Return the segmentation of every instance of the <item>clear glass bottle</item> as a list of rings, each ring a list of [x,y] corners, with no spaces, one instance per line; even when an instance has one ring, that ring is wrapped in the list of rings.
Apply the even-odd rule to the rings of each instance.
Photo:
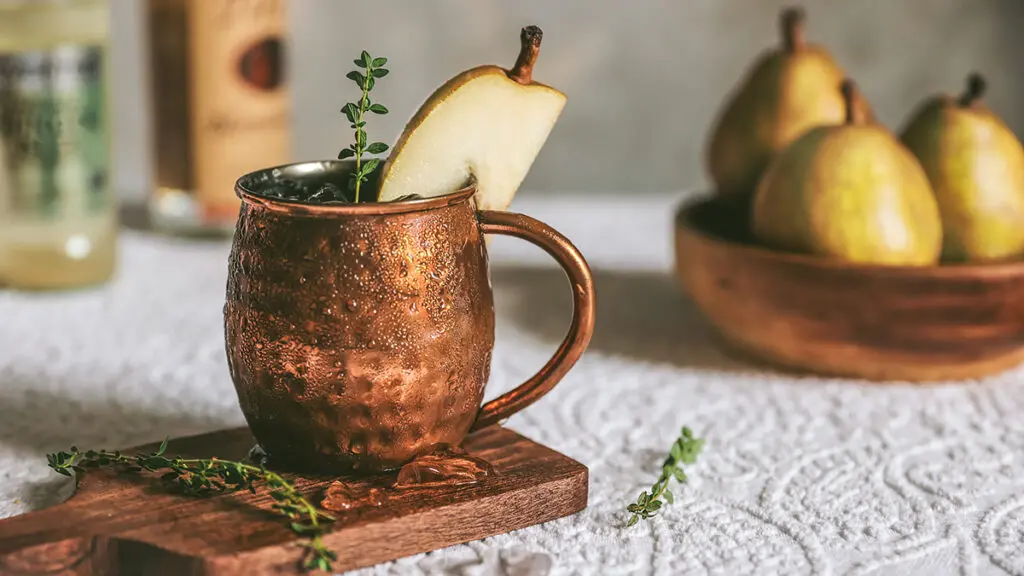
[[[62,289],[102,283],[110,278],[115,268],[118,223],[117,206],[111,190],[110,157],[109,13],[107,0],[0,0],[0,283],[23,289]]]
[[[150,213],[155,227],[176,233],[231,234],[238,214],[239,201],[234,192],[234,182],[241,175],[262,168],[288,163],[291,159],[291,122],[290,93],[286,71],[286,0],[147,0],[149,29],[150,94],[153,142],[153,189],[150,196]]]

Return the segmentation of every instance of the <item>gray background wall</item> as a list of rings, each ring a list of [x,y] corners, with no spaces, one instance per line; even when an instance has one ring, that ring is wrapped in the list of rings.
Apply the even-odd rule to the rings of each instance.
[[[790,3],[763,0],[292,0],[295,159],[329,158],[351,138],[337,108],[353,96],[353,85],[343,77],[362,48],[390,58],[391,75],[374,90],[392,112],[370,126],[371,136],[392,141],[417,106],[437,85],[461,70],[483,63],[511,65],[518,49],[518,29],[533,22],[546,31],[536,78],[566,91],[570,101],[523,187],[524,194],[545,191],[667,191],[705,185],[701,153],[708,128],[723,98],[760,51],[777,43],[777,11]],[[920,98],[935,91],[959,91],[968,70],[979,70],[989,78],[989,103],[1019,134],[1024,134],[1024,0],[810,0],[803,3],[809,18],[809,39],[826,44],[867,95],[882,120],[895,129]],[[138,96],[143,75],[142,0],[111,0],[114,10],[117,187],[126,199],[142,198],[147,185],[145,105]]]

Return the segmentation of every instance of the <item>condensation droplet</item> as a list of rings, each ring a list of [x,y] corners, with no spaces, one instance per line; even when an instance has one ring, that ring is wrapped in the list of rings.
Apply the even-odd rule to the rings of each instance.
[[[347,310],[351,312],[356,312],[358,309],[358,302],[352,299],[346,301],[345,305]]]

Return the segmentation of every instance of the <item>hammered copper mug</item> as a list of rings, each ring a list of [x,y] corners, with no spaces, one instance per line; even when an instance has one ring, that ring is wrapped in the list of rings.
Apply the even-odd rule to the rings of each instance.
[[[591,273],[582,255],[565,237],[539,221],[511,212],[475,211],[472,187],[437,198],[399,202],[325,205],[261,197],[259,187],[274,175],[308,180],[344,182],[352,163],[332,161],[294,164],[254,173],[240,178],[235,188],[242,202],[229,262],[225,316],[226,345],[229,367],[243,413],[260,446],[274,462],[299,469],[376,471],[393,469],[438,448],[457,446],[470,431],[496,424],[529,405],[551,390],[577,361],[590,341],[594,322],[594,291]],[[566,270],[572,288],[574,311],[568,334],[550,361],[523,385],[481,406],[494,346],[494,313],[484,233],[513,235],[542,247]]]

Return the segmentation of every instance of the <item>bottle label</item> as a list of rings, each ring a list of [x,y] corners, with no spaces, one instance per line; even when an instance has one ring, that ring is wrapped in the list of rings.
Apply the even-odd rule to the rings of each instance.
[[[49,50],[0,54],[0,196],[7,196],[9,215],[22,219],[49,219],[96,213],[110,209],[109,180],[109,148],[105,86],[103,80],[104,52],[102,47],[65,45]]]
[[[245,173],[288,162],[290,158],[290,115],[285,64],[285,0],[190,0],[190,40],[191,80],[193,104],[192,126],[195,178],[198,199],[207,218],[232,218],[238,214],[238,200],[234,191],[235,181]]]

